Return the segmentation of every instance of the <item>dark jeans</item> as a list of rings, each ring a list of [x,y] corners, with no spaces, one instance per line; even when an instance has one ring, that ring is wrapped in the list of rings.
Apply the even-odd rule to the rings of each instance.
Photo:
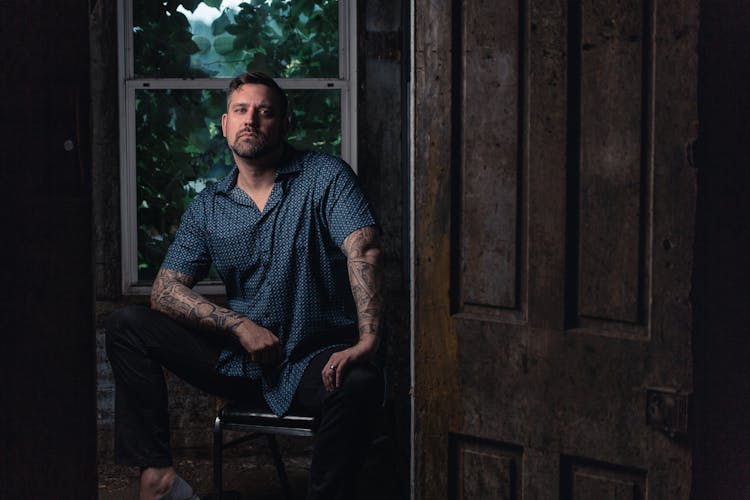
[[[223,376],[216,371],[215,364],[222,349],[238,345],[232,337],[190,330],[162,314],[141,306],[130,306],[114,312],[106,322],[106,345],[116,384],[115,407],[115,459],[120,464],[144,467],[164,467],[172,464],[169,442],[168,398],[162,368],[166,368],[187,382],[204,391],[228,399],[262,401],[260,383],[241,377]],[[373,365],[365,364],[353,367],[346,376],[341,388],[327,393],[322,383],[321,372],[333,350],[327,350],[315,357],[309,365],[295,394],[293,405],[294,410],[319,416],[319,421],[313,451],[308,499],[350,499],[355,497],[357,474],[363,463],[381,405],[383,390],[382,372]]]

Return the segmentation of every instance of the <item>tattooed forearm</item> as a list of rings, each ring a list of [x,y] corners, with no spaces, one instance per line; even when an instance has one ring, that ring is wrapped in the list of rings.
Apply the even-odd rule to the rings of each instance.
[[[154,282],[151,293],[151,307],[187,325],[217,332],[233,332],[242,322],[247,321],[246,317],[229,309],[221,307],[209,301],[192,289],[195,283],[191,276],[166,269],[161,269]]]
[[[381,260],[381,249],[377,231],[374,227],[370,226],[357,230],[346,238],[343,245],[343,250],[347,258],[348,272],[353,296],[357,310],[360,339],[364,336],[374,336],[375,345],[378,340],[382,318],[383,304],[383,274]]]

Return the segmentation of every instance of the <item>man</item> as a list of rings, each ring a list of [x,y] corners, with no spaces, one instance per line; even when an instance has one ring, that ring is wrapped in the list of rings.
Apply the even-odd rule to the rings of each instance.
[[[222,117],[222,129],[236,164],[232,173],[199,194],[183,216],[180,227],[152,286],[151,308],[131,307],[115,312],[107,323],[107,350],[116,380],[115,452],[118,463],[141,466],[140,499],[193,497],[192,488],[176,474],[170,455],[166,389],[162,374],[162,366],[203,390],[226,398],[263,400],[275,414],[283,414],[292,408],[320,416],[314,445],[308,499],[353,499],[356,475],[362,463],[382,396],[381,372],[374,364],[380,336],[383,292],[378,233],[375,220],[349,166],[326,154],[296,151],[285,142],[288,125],[286,96],[280,87],[264,73],[248,73],[234,79],[228,88],[227,111]],[[207,272],[213,262],[227,287],[228,308],[218,306],[191,289]]]

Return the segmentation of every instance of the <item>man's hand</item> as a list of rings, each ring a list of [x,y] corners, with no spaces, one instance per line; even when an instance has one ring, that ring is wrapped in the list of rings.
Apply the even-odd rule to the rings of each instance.
[[[235,328],[235,332],[241,345],[251,356],[252,361],[263,364],[276,362],[283,358],[283,353],[281,345],[278,338],[271,331],[256,324],[248,320]]]
[[[362,339],[355,345],[344,350],[333,353],[324,367],[321,374],[325,389],[330,392],[340,388],[347,371],[353,365],[362,362],[371,360],[374,356],[377,349],[377,342],[375,336],[370,336]]]

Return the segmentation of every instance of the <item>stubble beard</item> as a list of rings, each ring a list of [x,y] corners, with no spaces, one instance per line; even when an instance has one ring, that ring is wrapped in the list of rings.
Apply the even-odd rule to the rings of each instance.
[[[254,137],[239,137],[244,131],[238,132],[238,136],[230,147],[235,154],[243,159],[252,160],[262,158],[268,155],[277,149],[279,145],[278,141],[272,144],[267,135],[257,130],[253,130]]]

